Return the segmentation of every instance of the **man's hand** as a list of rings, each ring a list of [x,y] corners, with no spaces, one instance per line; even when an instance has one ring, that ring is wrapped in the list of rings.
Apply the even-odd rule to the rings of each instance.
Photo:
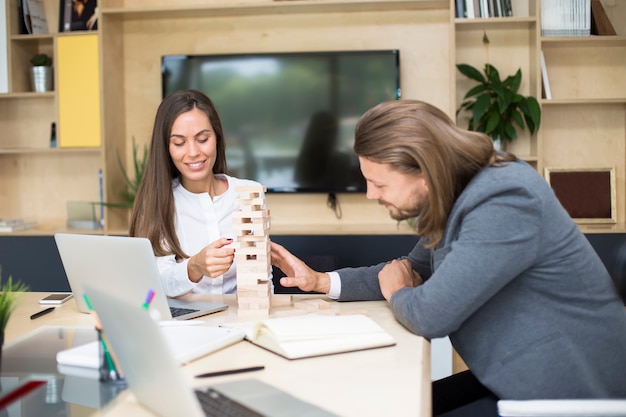
[[[190,258],[187,266],[189,279],[193,282],[198,282],[204,275],[212,278],[216,278],[227,272],[231,266],[234,260],[235,249],[231,247],[224,247],[232,243],[232,239],[221,238],[205,247],[198,253]]]
[[[292,254],[282,246],[271,241],[271,257],[272,265],[278,267],[287,276],[280,279],[280,284],[285,287],[297,287],[304,291],[315,291],[327,294],[330,289],[330,278],[328,274],[315,271],[309,267],[301,260]]]
[[[414,287],[422,284],[423,282],[420,275],[415,271],[413,269],[411,263],[406,259],[401,260],[393,260],[380,271],[378,276],[379,280],[379,284],[383,295],[388,302],[393,294],[400,289],[406,287]]]

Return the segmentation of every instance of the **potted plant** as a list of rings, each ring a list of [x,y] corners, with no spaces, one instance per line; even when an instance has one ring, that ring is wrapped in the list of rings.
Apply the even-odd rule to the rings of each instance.
[[[541,118],[541,111],[538,101],[532,96],[524,96],[518,93],[522,78],[521,68],[515,74],[502,80],[498,71],[494,66],[487,62],[482,73],[473,66],[466,64],[457,64],[457,68],[462,74],[479,83],[466,93],[461,104],[457,110],[457,116],[463,111],[469,111],[471,115],[468,125],[468,129],[485,133],[494,140],[494,145],[498,148],[499,140],[503,146],[517,138],[516,125],[522,130],[527,126],[532,135],[539,129]],[[487,49],[490,41],[485,33],[483,37],[483,42]]]
[[[125,189],[123,193],[123,197],[124,201],[121,203],[105,203],[103,204],[110,207],[125,208],[132,208],[138,188],[144,175],[148,157],[148,146],[144,145],[140,155],[139,148],[133,136],[132,143],[133,171],[131,175],[124,166],[118,152],[117,157],[117,162],[125,181]]]
[[[32,87],[35,92],[43,92],[52,91],[52,61],[51,57],[44,53],[38,53],[33,56],[30,61],[31,65],[31,73]]]
[[[1,365],[2,357],[1,353],[4,340],[4,333],[9,319],[16,305],[19,293],[28,290],[27,286],[19,281],[15,282],[13,281],[10,275],[6,283],[2,284],[2,269],[0,266],[0,363]]]

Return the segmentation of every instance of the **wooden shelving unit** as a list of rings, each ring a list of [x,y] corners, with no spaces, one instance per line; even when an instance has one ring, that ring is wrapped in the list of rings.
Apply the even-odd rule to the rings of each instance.
[[[97,168],[104,171],[104,199],[109,202],[120,201],[124,183],[116,158],[118,154],[129,164],[133,136],[139,145],[149,142],[154,115],[161,98],[160,56],[178,54],[357,49],[400,49],[402,97],[432,102],[454,117],[457,106],[471,82],[458,73],[455,64],[465,62],[481,68],[488,59],[504,74],[523,69],[522,93],[541,97],[542,84],[539,57],[544,50],[553,99],[539,99],[543,110],[541,131],[531,137],[526,131],[508,148],[542,172],[545,166],[579,167],[616,166],[618,225],[626,223],[626,84],[623,80],[626,63],[626,37],[541,38],[540,0],[515,0],[514,17],[475,19],[456,19],[453,0],[239,0],[216,0],[209,2],[201,0],[111,0],[100,4],[99,30],[102,143],[100,147],[81,150],[49,149],[50,123],[58,120],[58,91],[42,94],[31,93],[27,71],[29,58],[36,52],[54,54],[58,37],[82,34],[20,35],[16,34],[16,0],[7,0],[10,93],[0,96],[0,217],[34,217],[43,225],[39,233],[48,234],[64,229],[67,201],[98,201]],[[413,233],[408,229],[398,229],[384,209],[361,194],[339,195],[344,218],[338,219],[326,206],[326,195],[294,195],[270,194],[267,201],[272,210],[272,222],[276,229],[295,234],[313,231],[321,233]],[[128,210],[106,208],[106,234],[126,233]],[[485,31],[491,40],[488,55],[481,41]]]

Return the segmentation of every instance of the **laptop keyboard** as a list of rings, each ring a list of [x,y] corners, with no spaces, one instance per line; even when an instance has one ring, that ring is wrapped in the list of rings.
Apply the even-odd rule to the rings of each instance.
[[[205,391],[197,390],[195,392],[199,400],[204,413],[208,417],[263,417],[263,415],[258,413],[255,411],[250,409],[238,402],[232,399],[227,397],[211,388],[209,388]]]
[[[176,307],[174,307],[170,306],[170,308],[171,314],[173,318],[181,316],[186,314],[193,313],[198,311],[200,310],[195,309]]]

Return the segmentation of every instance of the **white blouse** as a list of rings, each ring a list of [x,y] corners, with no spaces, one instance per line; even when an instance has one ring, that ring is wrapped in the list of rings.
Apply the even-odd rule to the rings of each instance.
[[[217,173],[216,177],[226,179],[228,183],[228,189],[224,193],[213,198],[207,193],[192,193],[184,188],[177,179],[173,181],[173,191],[176,210],[175,228],[182,249],[188,256],[192,256],[211,243],[221,238],[235,238],[232,225],[232,213],[240,208],[235,201],[239,196],[235,193],[235,187],[242,186],[260,185],[256,182],[232,177]],[[179,296],[190,292],[219,294],[236,293],[236,271],[234,262],[225,274],[216,278],[203,276],[199,282],[195,283],[189,280],[187,270],[188,259],[176,260],[174,254],[156,258],[166,296]]]

